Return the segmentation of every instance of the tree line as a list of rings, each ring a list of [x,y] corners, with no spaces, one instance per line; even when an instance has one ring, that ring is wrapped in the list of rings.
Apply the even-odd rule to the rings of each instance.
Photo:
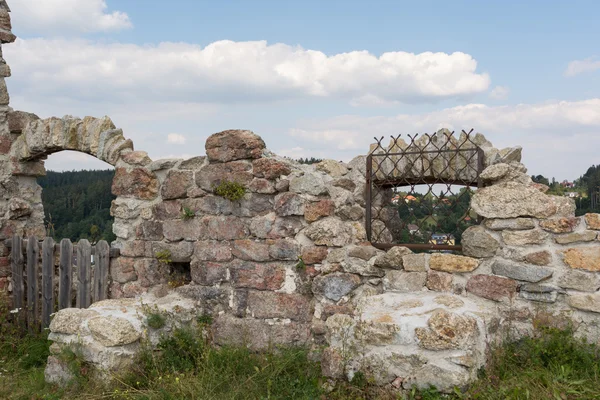
[[[68,238],[73,241],[85,238],[93,243],[102,239],[111,242],[116,238],[112,230],[113,219],[110,215],[111,202],[116,197],[110,192],[115,170],[83,170],[59,172],[48,171],[46,176],[38,178],[38,183],[42,188],[42,201],[44,206],[45,222],[47,234],[57,240]]]
[[[534,182],[540,183],[549,186],[548,194],[564,196],[571,192],[576,193],[575,204],[576,202],[576,215],[579,216],[589,212],[598,212],[600,209],[600,164],[590,166],[585,173],[572,182],[559,182],[554,178],[549,179],[542,175],[532,175],[531,177]]]
[[[83,170],[59,172],[48,171],[46,176],[38,178],[38,182],[42,188],[42,198],[48,234],[57,240],[68,238],[74,241],[85,238],[93,242],[103,239],[110,242],[116,238],[112,231],[113,218],[109,215],[111,203],[115,196],[110,192],[115,170]],[[401,200],[394,205],[403,223],[401,229],[393,235],[402,241],[416,241],[422,237],[424,241],[429,235],[422,231],[452,233],[460,242],[460,235],[467,226],[473,223],[474,216],[468,214],[468,206],[471,192],[464,193],[464,188],[457,195],[444,196],[440,193],[439,198],[413,193],[415,200],[409,202],[403,201],[408,192],[399,192]],[[550,186],[548,194],[565,195],[569,192],[575,192],[580,195],[575,199],[577,207],[576,215],[582,215],[588,212],[598,212],[600,208],[600,165],[593,165],[582,175],[567,185],[541,175],[533,175],[531,180]],[[313,157],[297,159],[302,164],[313,164],[322,160]],[[415,224],[421,228],[421,233],[409,232],[408,224]],[[437,214],[432,218],[427,216],[432,214]],[[446,196],[446,201],[439,201]]]

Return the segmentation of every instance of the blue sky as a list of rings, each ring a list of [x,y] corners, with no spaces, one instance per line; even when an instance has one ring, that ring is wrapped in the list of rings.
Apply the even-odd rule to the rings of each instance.
[[[271,150],[293,157],[313,156],[347,160],[366,152],[373,136],[433,131],[441,127],[475,129],[488,137],[496,147],[523,145],[524,162],[531,172],[572,180],[600,161],[600,88],[600,3],[596,1],[538,1],[520,2],[430,1],[414,2],[392,1],[234,1],[44,0],[12,0],[13,31],[20,39],[16,44],[4,46],[5,56],[14,73],[8,82],[12,106],[46,117],[53,115],[109,115],[139,149],[146,150],[154,158],[203,154],[203,142],[209,134],[231,128],[251,129],[262,136]],[[88,168],[102,165],[80,156],[62,153],[50,157],[46,167],[55,169]]]

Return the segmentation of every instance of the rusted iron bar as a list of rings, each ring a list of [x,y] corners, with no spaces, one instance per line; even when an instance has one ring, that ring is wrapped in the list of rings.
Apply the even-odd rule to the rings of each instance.
[[[394,153],[371,153],[371,155],[376,156],[386,157],[391,156],[402,156],[418,154],[418,155],[429,154],[449,153],[470,152],[478,150],[477,146],[472,148],[455,149],[439,150],[417,151],[406,152]]]
[[[443,250],[458,251],[462,251],[462,246],[458,245],[448,245],[426,244],[404,244],[382,243],[372,243],[372,246],[378,248],[382,250],[387,250],[393,247],[399,246],[417,250]]]
[[[372,155],[367,155],[366,176],[366,196],[367,200],[366,209],[366,228],[367,240],[371,242],[372,236],[372,183]]]
[[[468,186],[479,187],[480,183],[478,181],[472,182],[466,182],[463,180],[446,179],[436,178],[430,178],[424,177],[422,178],[417,178],[408,182],[406,178],[388,179],[373,179],[372,184],[376,185],[384,189],[394,187],[400,187],[413,186],[422,184],[427,185],[435,185],[433,184],[445,185]]]

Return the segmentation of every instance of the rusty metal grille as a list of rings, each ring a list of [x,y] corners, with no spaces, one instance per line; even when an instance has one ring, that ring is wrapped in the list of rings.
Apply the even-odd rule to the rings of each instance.
[[[478,217],[470,210],[470,199],[474,188],[481,186],[480,174],[483,169],[484,152],[472,138],[473,129],[469,132],[462,131],[458,138],[449,130],[441,130],[434,134],[408,135],[408,143],[399,135],[392,138],[387,148],[383,143],[384,137],[376,140],[367,158],[367,203],[366,228],[368,240],[376,247],[385,248],[401,245],[417,250],[461,250],[461,234],[467,227],[478,223]]]

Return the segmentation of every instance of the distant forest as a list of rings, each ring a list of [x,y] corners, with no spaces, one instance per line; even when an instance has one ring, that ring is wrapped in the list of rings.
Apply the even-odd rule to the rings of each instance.
[[[299,162],[301,164],[314,164],[320,162],[324,160],[317,158],[313,157],[309,158],[308,157],[306,158],[300,158],[295,161]]]
[[[110,215],[111,201],[115,198],[110,191],[115,170],[83,170],[60,172],[48,171],[46,176],[38,178],[38,182],[43,189],[42,198],[45,214],[45,224],[47,228],[47,233],[57,240],[68,238],[74,241],[85,238],[93,242],[103,239],[110,243],[116,238],[112,231],[113,219]]]
[[[116,238],[112,231],[113,219],[110,215],[111,202],[115,198],[110,191],[115,170],[84,170],[80,171],[57,172],[48,171],[46,176],[38,178],[38,182],[43,189],[42,193],[45,215],[45,222],[49,234],[58,240],[68,238],[75,242],[84,237],[93,242],[103,239],[111,242]],[[541,175],[532,176],[533,180],[550,186],[549,194],[564,195],[568,192],[578,192],[581,196],[575,199],[577,207],[577,215],[581,215],[587,212],[596,212],[600,206],[600,165],[592,165],[582,176],[567,187],[553,178],[551,180]],[[306,164],[311,164],[321,161],[315,157],[300,159],[296,161]],[[596,195],[599,200],[594,204],[592,200]],[[405,206],[404,202],[400,202],[400,207]]]

